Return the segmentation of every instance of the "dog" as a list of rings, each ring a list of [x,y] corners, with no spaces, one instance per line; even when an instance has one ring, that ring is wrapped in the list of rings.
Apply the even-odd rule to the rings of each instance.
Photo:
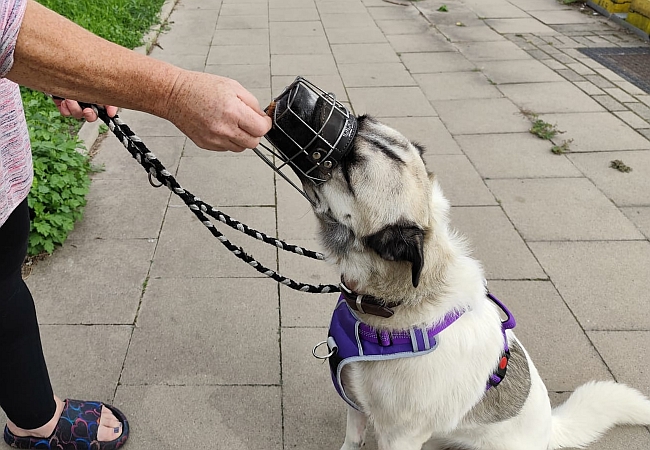
[[[340,269],[342,284],[348,295],[337,308],[349,309],[346,317],[377,334],[377,343],[405,335],[434,326],[445,325],[414,357],[354,360],[340,371],[340,392],[349,403],[346,435],[341,450],[359,449],[364,445],[367,423],[372,423],[380,450],[420,450],[425,442],[434,449],[491,450],[541,450],[587,446],[615,424],[650,425],[650,401],[635,389],[613,382],[590,382],[578,388],[564,404],[552,410],[545,386],[527,352],[501,318],[507,309],[487,293],[481,264],[471,257],[467,242],[449,227],[449,205],[435,176],[425,166],[422,147],[370,116],[360,116],[352,147],[324,183],[314,184],[298,173],[319,223],[319,236],[328,259]],[[336,353],[336,336],[330,334],[329,347]]]

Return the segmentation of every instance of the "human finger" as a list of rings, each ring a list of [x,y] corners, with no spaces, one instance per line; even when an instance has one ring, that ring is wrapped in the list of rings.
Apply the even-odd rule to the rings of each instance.
[[[241,105],[244,106],[241,112],[242,114],[238,123],[238,127],[253,137],[259,138],[265,135],[272,127],[272,121],[270,117],[265,114],[263,116],[258,114],[253,110],[247,106]]]
[[[96,121],[98,117],[95,111],[91,108],[84,108],[82,112],[83,113],[83,117],[86,121],[91,122],[92,122]]]
[[[113,106],[106,106],[106,111],[109,117],[113,117],[117,114],[118,108],[119,107]]]
[[[62,103],[62,105],[66,104],[65,105],[72,116],[77,119],[81,119],[85,116],[83,110],[77,101],[73,100],[65,99]]]
[[[238,97],[249,107],[254,110],[257,114],[265,116],[266,114],[262,110],[260,106],[257,98],[251,93],[247,90],[242,87],[237,92]]]

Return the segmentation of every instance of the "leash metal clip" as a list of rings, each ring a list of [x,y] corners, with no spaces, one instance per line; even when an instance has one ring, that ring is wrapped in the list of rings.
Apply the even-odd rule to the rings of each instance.
[[[314,357],[318,359],[325,360],[329,358],[334,355],[337,351],[337,346],[333,338],[330,336],[327,340],[320,342],[313,347],[312,352]],[[331,351],[325,355],[318,355],[316,350],[324,344],[327,344],[328,348]]]

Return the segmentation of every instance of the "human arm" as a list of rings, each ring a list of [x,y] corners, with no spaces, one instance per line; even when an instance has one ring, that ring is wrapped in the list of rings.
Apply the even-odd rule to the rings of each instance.
[[[201,147],[214,150],[240,150],[255,147],[271,125],[271,121],[260,109],[257,99],[234,80],[205,73],[188,71],[124,48],[98,37],[32,0],[28,0],[27,6],[16,44],[13,65],[7,76],[11,80],[34,89],[90,103],[113,105],[144,111],[169,120]]]

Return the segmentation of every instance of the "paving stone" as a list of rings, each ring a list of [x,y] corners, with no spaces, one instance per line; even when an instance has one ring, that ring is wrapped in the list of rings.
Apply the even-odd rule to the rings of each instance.
[[[473,257],[479,260],[484,267],[486,279],[535,279],[546,278],[545,274],[526,245],[499,206],[489,206],[487,207],[453,207],[451,213],[451,226],[462,233],[468,240]]]
[[[515,178],[578,177],[582,175],[567,158],[556,155],[550,151],[551,143],[536,137],[528,133],[509,133],[505,134],[489,134],[457,136],[456,139],[462,149],[482,177],[488,179]]]
[[[271,73],[273,76],[280,75],[292,75],[296,76],[297,74],[305,76],[316,75],[333,75],[338,74],[336,64],[332,55],[271,55]]]
[[[572,82],[574,83],[581,82],[585,81],[584,77],[581,75],[569,69],[560,69],[562,70],[557,70],[557,73],[567,80]]]
[[[565,10],[561,10],[557,11],[532,11],[530,14],[537,19],[547,25],[568,24],[589,24],[593,23],[593,18],[582,14],[578,14]]]
[[[585,330],[648,330],[650,326],[650,316],[643,314],[630,314],[630,311],[643,311],[647,304],[647,293],[650,286],[646,264],[650,257],[650,243],[646,241],[613,241],[611,242],[529,242],[529,246],[567,304]]]
[[[480,18],[490,19],[495,18],[527,18],[529,17],[528,13],[514,5],[507,2],[488,2],[484,3],[476,3],[471,5],[471,7]]]
[[[399,131],[412,141],[424,146],[426,154],[454,154],[458,155],[462,153],[457,143],[443,124],[438,117],[386,117],[381,119],[382,122],[394,128]]]
[[[646,396],[650,396],[650,374],[648,370],[650,366],[650,356],[647,351],[650,341],[650,330],[644,331],[589,331],[588,335],[612,371],[617,380],[643,392]]]
[[[399,64],[400,60],[391,46],[387,43],[374,43],[370,44],[332,44],[331,47],[334,57],[338,64],[365,63],[385,63],[394,62]]]
[[[368,11],[362,2],[341,0],[332,0],[334,1],[318,2],[318,11],[326,14],[343,13],[363,13]],[[386,5],[391,9],[398,9],[400,7],[390,8],[391,5]],[[284,2],[284,0],[279,0],[280,2]],[[381,7],[385,5],[377,5]]]
[[[643,207],[631,207],[621,208],[622,212],[628,217],[649,240],[650,238],[650,207],[647,206]]]
[[[156,256],[151,269],[150,277],[236,277],[240,276],[251,277],[264,277],[237,258],[213,236],[209,230],[203,225],[185,205],[175,204],[168,209],[160,236]],[[277,259],[277,249],[271,246],[230,228],[216,219],[211,219],[216,228],[235,244],[243,247],[246,252],[264,265],[274,269]],[[235,219],[271,236],[275,233],[275,212],[270,208],[243,207],[243,208],[219,207],[217,208]]]
[[[140,137],[158,136],[165,137],[184,137],[184,134],[170,122],[164,119],[143,112],[124,109],[120,109],[118,116]]]
[[[313,5],[310,7],[302,7],[278,9],[269,9],[269,18],[270,22],[282,21],[286,22],[295,21],[310,21],[319,20],[319,14],[317,9]]]
[[[270,68],[268,64],[224,64],[222,65],[210,65],[205,67],[205,72],[227,77],[235,79],[247,89],[266,88],[270,87]]]
[[[49,375],[55,391],[63,398],[75,398],[90,399],[113,403],[114,393],[119,383],[122,365],[129,345],[132,329],[131,325],[41,325],[40,330],[43,350],[47,363]],[[84,357],[84,364],[73,363],[70,356],[70,343],[74,343],[74,353]]]
[[[294,188],[287,182],[276,174],[277,221],[278,237],[289,241],[298,240],[317,239],[318,224],[311,207],[307,200]],[[300,187],[301,183],[295,174],[283,171],[290,179],[293,183]]]
[[[482,22],[480,25],[474,26],[458,26],[454,24],[450,25],[438,25],[437,28],[441,33],[443,33],[450,42],[458,43],[479,42],[483,43],[492,42],[505,41],[505,38],[484,24]]]
[[[649,141],[612,114],[604,112],[596,112],[594,113],[550,114],[539,115],[539,119],[551,124],[556,125],[557,129],[565,133],[558,136],[560,140],[572,140],[570,147],[573,152],[629,150],[649,149]]]
[[[70,240],[52,256],[40,262],[33,269],[26,282],[35,300],[36,307],[42,324],[133,324],[142,291],[142,286],[147,276],[156,245],[156,241],[137,239],[112,239],[110,240]]]
[[[223,16],[237,16],[260,15],[264,15],[268,14],[268,7],[265,2],[261,2],[257,3],[227,3],[223,4],[218,15]]]
[[[604,91],[592,84],[591,82],[583,81],[584,82],[579,82],[573,83],[582,90],[589,95],[593,96],[596,95],[604,95]]]
[[[570,160],[609,198],[618,206],[631,206],[650,205],[650,151],[629,151],[627,152],[604,152],[567,155]],[[632,168],[631,172],[624,173],[612,168],[610,163],[615,160],[619,160]]]
[[[408,53],[401,55],[401,59],[408,70],[413,74],[422,73],[459,72],[476,70],[476,66],[460,54],[447,52],[438,52],[434,53],[429,52],[425,53]]]
[[[156,59],[173,64],[178,67],[188,70],[202,72],[204,71],[206,58],[210,48],[210,47],[206,45],[201,47],[205,50],[205,54],[194,54],[180,55],[170,52],[169,53],[161,51],[155,55],[149,54]],[[186,48],[185,44],[177,46],[179,50]]]
[[[561,391],[572,390],[586,382],[596,379],[601,380],[611,380],[612,376],[567,306],[549,281],[491,281],[489,285],[490,291],[507,305],[517,320],[517,325],[514,331],[528,352],[548,389]],[[557,370],[558,361],[562,361],[563,370]]]
[[[153,278],[149,280],[138,317],[138,325],[134,331],[121,380],[123,384],[201,385],[212,384],[280,384],[279,319],[277,285],[269,279],[237,278]]]
[[[414,74],[413,76],[422,89],[427,98],[433,102],[444,100],[477,99],[502,97],[501,92],[493,85],[489,81],[483,74],[476,72],[454,72],[452,73],[436,73]],[[444,89],[440,88],[444,85]]]
[[[347,87],[370,87],[385,86],[389,87],[402,86],[416,86],[417,84],[406,69],[402,63],[362,63],[360,64],[339,64],[338,66],[341,76]]]
[[[504,40],[500,42],[480,42],[463,42],[456,45],[463,55],[471,61],[483,61],[524,60],[532,58],[527,53],[511,42]]]
[[[554,60],[551,55],[539,49],[535,48],[534,49],[530,49],[525,52],[532,57],[537,60],[543,61],[546,65],[554,69],[563,69],[565,66],[558,61]],[[550,64],[556,65],[556,67],[551,67]]]
[[[481,62],[479,66],[483,72],[489,79],[498,84],[515,83],[549,82],[558,81],[562,81],[561,77],[557,75],[554,71],[546,67],[544,64],[534,60],[510,60],[508,61],[491,61]]]
[[[282,429],[281,388],[277,386],[120,386],[116,400],[131,422],[137,425],[137,433],[133,432],[129,438],[129,446],[144,450],[172,450],[178,448],[179,439],[187,448],[228,448],[233,449],[262,448],[270,450],[282,450]],[[214,437],[206,444],[206,436]]]
[[[206,64],[210,65],[217,64],[235,64],[239,65],[252,64],[268,64],[270,60],[269,49],[269,45],[233,45],[229,46],[212,46]]]
[[[311,22],[273,22],[269,24],[271,40],[275,37],[318,37],[324,35],[324,30],[320,21],[313,21]]]
[[[613,98],[608,95],[602,95],[598,96],[592,96],[592,98],[602,105],[605,109],[611,112],[620,111],[627,111],[627,108],[621,104]]]
[[[609,89],[604,89],[605,92],[619,101],[624,103],[631,102],[636,102],[636,99],[631,96],[620,89],[618,88],[607,88]]]
[[[366,113],[378,117],[390,117],[431,116],[435,115],[435,111],[420,89],[416,87],[386,87],[376,88],[373,87],[369,88],[348,88],[348,94],[353,106],[355,113],[358,115]]]
[[[250,29],[246,30],[240,29],[220,29],[215,30],[211,45],[216,46],[247,45],[268,45],[269,41],[269,32],[265,29]]]
[[[338,269],[332,265],[323,261],[305,257],[290,252],[278,251],[278,269],[281,274],[300,282],[316,285],[323,284],[338,284],[340,281],[340,273]],[[290,243],[315,251],[324,251],[315,232],[313,235],[302,239],[291,239]]]
[[[547,34],[551,35],[556,33],[553,29],[532,18],[513,18],[509,19],[489,19],[484,22],[499,33],[524,33]]]
[[[347,94],[339,73],[331,75],[309,75],[307,79],[327,92],[334,93],[339,101],[347,101]],[[290,85],[295,80],[296,76],[294,75],[281,75],[272,77],[272,91],[275,97],[276,96],[280,95],[286,87]]]
[[[454,52],[456,51],[453,45],[445,39],[439,33],[431,32],[414,35],[406,35],[402,34],[392,35],[387,35],[386,38],[397,53],[426,52]]]
[[[325,448],[337,448],[344,442],[346,421],[346,405],[336,392],[330,378],[329,365],[313,357],[311,353],[313,346],[327,338],[327,328],[283,328],[282,333],[283,402],[284,418],[284,440],[286,448],[299,448],[305,450],[321,450]]]
[[[381,43],[386,42],[386,38],[383,32],[376,26],[369,26],[367,27],[360,27],[327,29],[327,35],[328,39],[331,44],[343,44],[348,43],[352,44],[357,43]]]
[[[650,107],[647,106],[640,103],[627,103],[626,106],[637,114],[644,119],[650,122]]]
[[[355,13],[353,12],[340,13],[320,13],[320,19],[323,25],[327,29],[344,28],[360,26],[361,27],[369,27],[375,25],[375,22],[372,17],[366,12]]]
[[[245,16],[220,16],[216,26],[219,29],[269,29],[269,24],[268,15],[247,15]]]
[[[490,180],[485,182],[500,202],[508,216],[526,241],[555,240],[606,240],[637,239],[641,237],[637,230],[607,198],[588,180],[582,178],[552,179]]]
[[[593,84],[603,89],[606,88],[611,88],[616,87],[616,86],[601,76],[599,75],[586,75],[585,78]]]
[[[289,36],[274,36],[271,40],[271,54],[280,54],[284,55],[293,54],[331,54],[331,49],[325,36],[318,36],[304,36],[299,39]]]
[[[431,25],[427,22],[423,20],[418,21],[408,20],[377,20],[375,23],[385,35],[394,35],[417,34],[425,33],[431,29]]]
[[[539,114],[543,113],[576,112],[592,112],[603,111],[603,108],[580,90],[568,82],[546,82],[544,83],[529,83],[502,85],[499,89],[510,99],[516,104],[521,107]]]
[[[452,206],[496,205],[493,195],[489,191],[476,171],[465,155],[437,155],[433,154],[429,155],[425,153],[424,158],[429,170],[436,175],[445,195]]]
[[[303,8],[312,7],[316,7],[315,1],[311,0],[268,0],[268,5],[269,11],[277,9],[281,10],[286,9]],[[353,4],[358,7],[363,7],[358,2]]]
[[[530,125],[528,119],[524,118],[519,110],[510,100],[503,98],[495,98],[493,99],[480,99],[441,101],[436,102],[435,106],[441,119],[452,135],[467,134],[473,134],[523,132],[528,132]]]

